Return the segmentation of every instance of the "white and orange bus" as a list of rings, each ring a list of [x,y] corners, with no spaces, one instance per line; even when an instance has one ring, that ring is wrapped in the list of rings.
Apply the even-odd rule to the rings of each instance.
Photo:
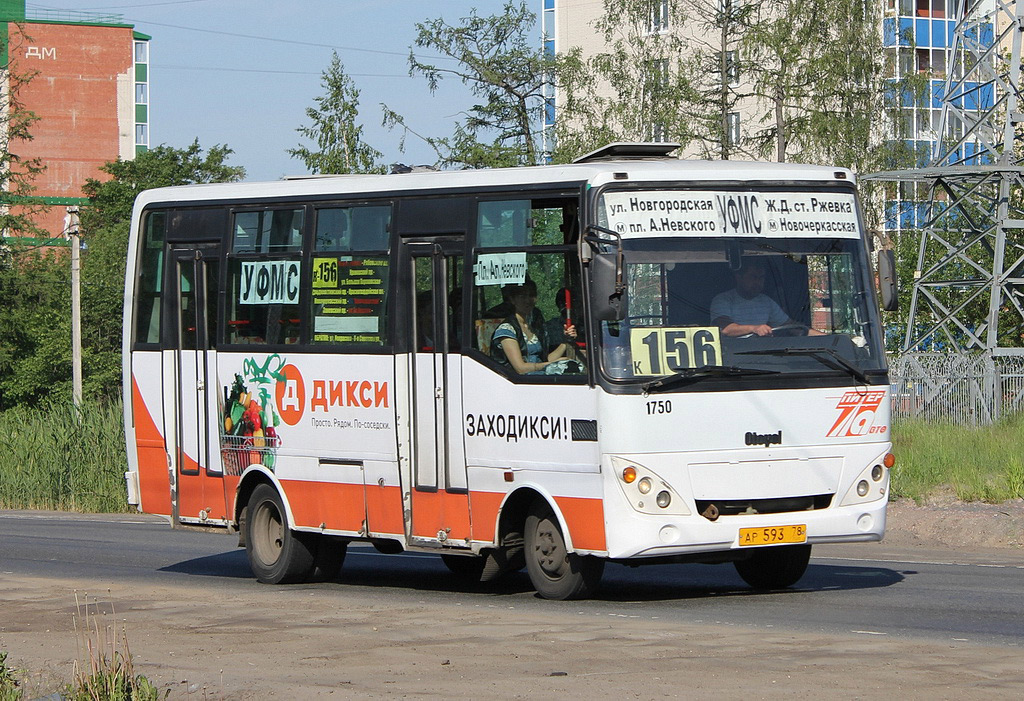
[[[369,542],[382,551],[438,553],[454,573],[484,581],[524,566],[541,596],[559,599],[585,596],[596,587],[606,562],[733,562],[742,578],[756,588],[790,587],[804,574],[812,544],[882,539],[891,463],[889,384],[869,253],[852,176],[842,169],[783,164],[689,162],[666,157],[665,145],[614,145],[568,165],[471,171],[307,178],[275,182],[187,186],[146,191],[136,200],[127,263],[123,346],[129,501],[144,512],[166,516],[174,527],[238,533],[259,581],[279,583],[336,576],[350,541]],[[769,311],[741,334],[744,311],[721,311],[729,295]],[[740,281],[752,269],[756,283]]]

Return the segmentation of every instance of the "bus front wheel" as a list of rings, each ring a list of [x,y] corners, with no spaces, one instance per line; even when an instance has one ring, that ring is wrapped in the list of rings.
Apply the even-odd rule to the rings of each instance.
[[[752,551],[748,559],[735,561],[734,565],[741,578],[754,589],[766,590],[787,588],[796,583],[804,574],[809,562],[811,551],[811,545],[791,545],[761,548]]]
[[[273,486],[263,483],[255,488],[248,502],[248,513],[245,521],[247,554],[252,571],[260,582],[272,584],[299,582],[307,580],[312,573],[315,565],[314,541],[310,536],[291,530],[281,497]]]
[[[525,523],[525,548],[526,564],[530,580],[540,596],[547,599],[563,600],[585,598],[596,589],[604,569],[604,560],[568,552],[564,538],[556,516],[549,505],[543,501],[538,501],[531,508]]]

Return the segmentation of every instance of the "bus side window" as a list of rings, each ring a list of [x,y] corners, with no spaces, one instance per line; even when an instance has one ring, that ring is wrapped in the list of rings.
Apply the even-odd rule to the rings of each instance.
[[[263,344],[273,345],[298,343],[300,339],[301,313],[299,301],[302,272],[301,254],[304,209],[299,208],[238,212],[234,215],[231,253],[228,259],[228,277],[226,321],[226,343],[240,345]]]
[[[135,342],[143,344],[156,344],[160,342],[161,319],[160,300],[161,300],[166,220],[166,212],[151,212],[146,215],[143,239],[140,244],[139,265],[135,295]]]
[[[310,307],[311,343],[336,345],[355,344],[384,345],[387,341],[387,293],[389,281],[389,259],[388,254],[391,225],[391,205],[368,205],[345,207],[325,207],[317,210],[311,268],[304,276],[311,288]]]
[[[581,345],[583,337],[583,306],[580,296],[580,274],[574,242],[578,236],[577,197],[542,196],[532,199],[481,201],[478,206],[471,300],[473,312],[472,344],[474,348],[502,365],[512,366],[497,346],[495,332],[501,327],[514,329],[521,348],[526,348],[523,358],[533,370],[529,374],[580,378],[585,353]],[[518,321],[524,312],[529,318],[524,321],[531,334],[520,337],[524,324]],[[521,301],[518,308],[515,300],[523,296],[532,298],[528,311]],[[524,286],[536,295],[515,295]],[[566,330],[573,326],[578,338],[571,338]],[[499,334],[508,337],[508,330]]]

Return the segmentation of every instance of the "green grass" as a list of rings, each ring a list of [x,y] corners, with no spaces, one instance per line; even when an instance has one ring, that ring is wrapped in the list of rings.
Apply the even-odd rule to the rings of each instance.
[[[21,701],[23,695],[18,677],[18,671],[7,665],[7,653],[0,650],[0,701]]]
[[[79,411],[69,401],[35,408],[15,408],[0,414],[0,508],[26,508],[98,512],[128,511],[124,474],[127,468],[121,403],[117,401],[86,401]]]
[[[933,496],[952,492],[959,500],[997,503],[1024,497],[1024,413],[1009,417],[994,425],[979,427],[958,426],[946,423],[905,420],[895,422],[892,430],[896,463],[892,471],[891,493],[894,498],[909,498],[922,502]]]

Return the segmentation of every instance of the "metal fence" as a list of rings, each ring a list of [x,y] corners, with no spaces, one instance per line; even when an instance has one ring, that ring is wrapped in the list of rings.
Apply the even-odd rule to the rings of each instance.
[[[1024,356],[997,356],[976,354],[908,353],[890,358],[890,377],[893,391],[892,400],[893,418],[915,418],[946,421],[962,425],[980,425],[993,423],[1002,417],[1024,409]]]

